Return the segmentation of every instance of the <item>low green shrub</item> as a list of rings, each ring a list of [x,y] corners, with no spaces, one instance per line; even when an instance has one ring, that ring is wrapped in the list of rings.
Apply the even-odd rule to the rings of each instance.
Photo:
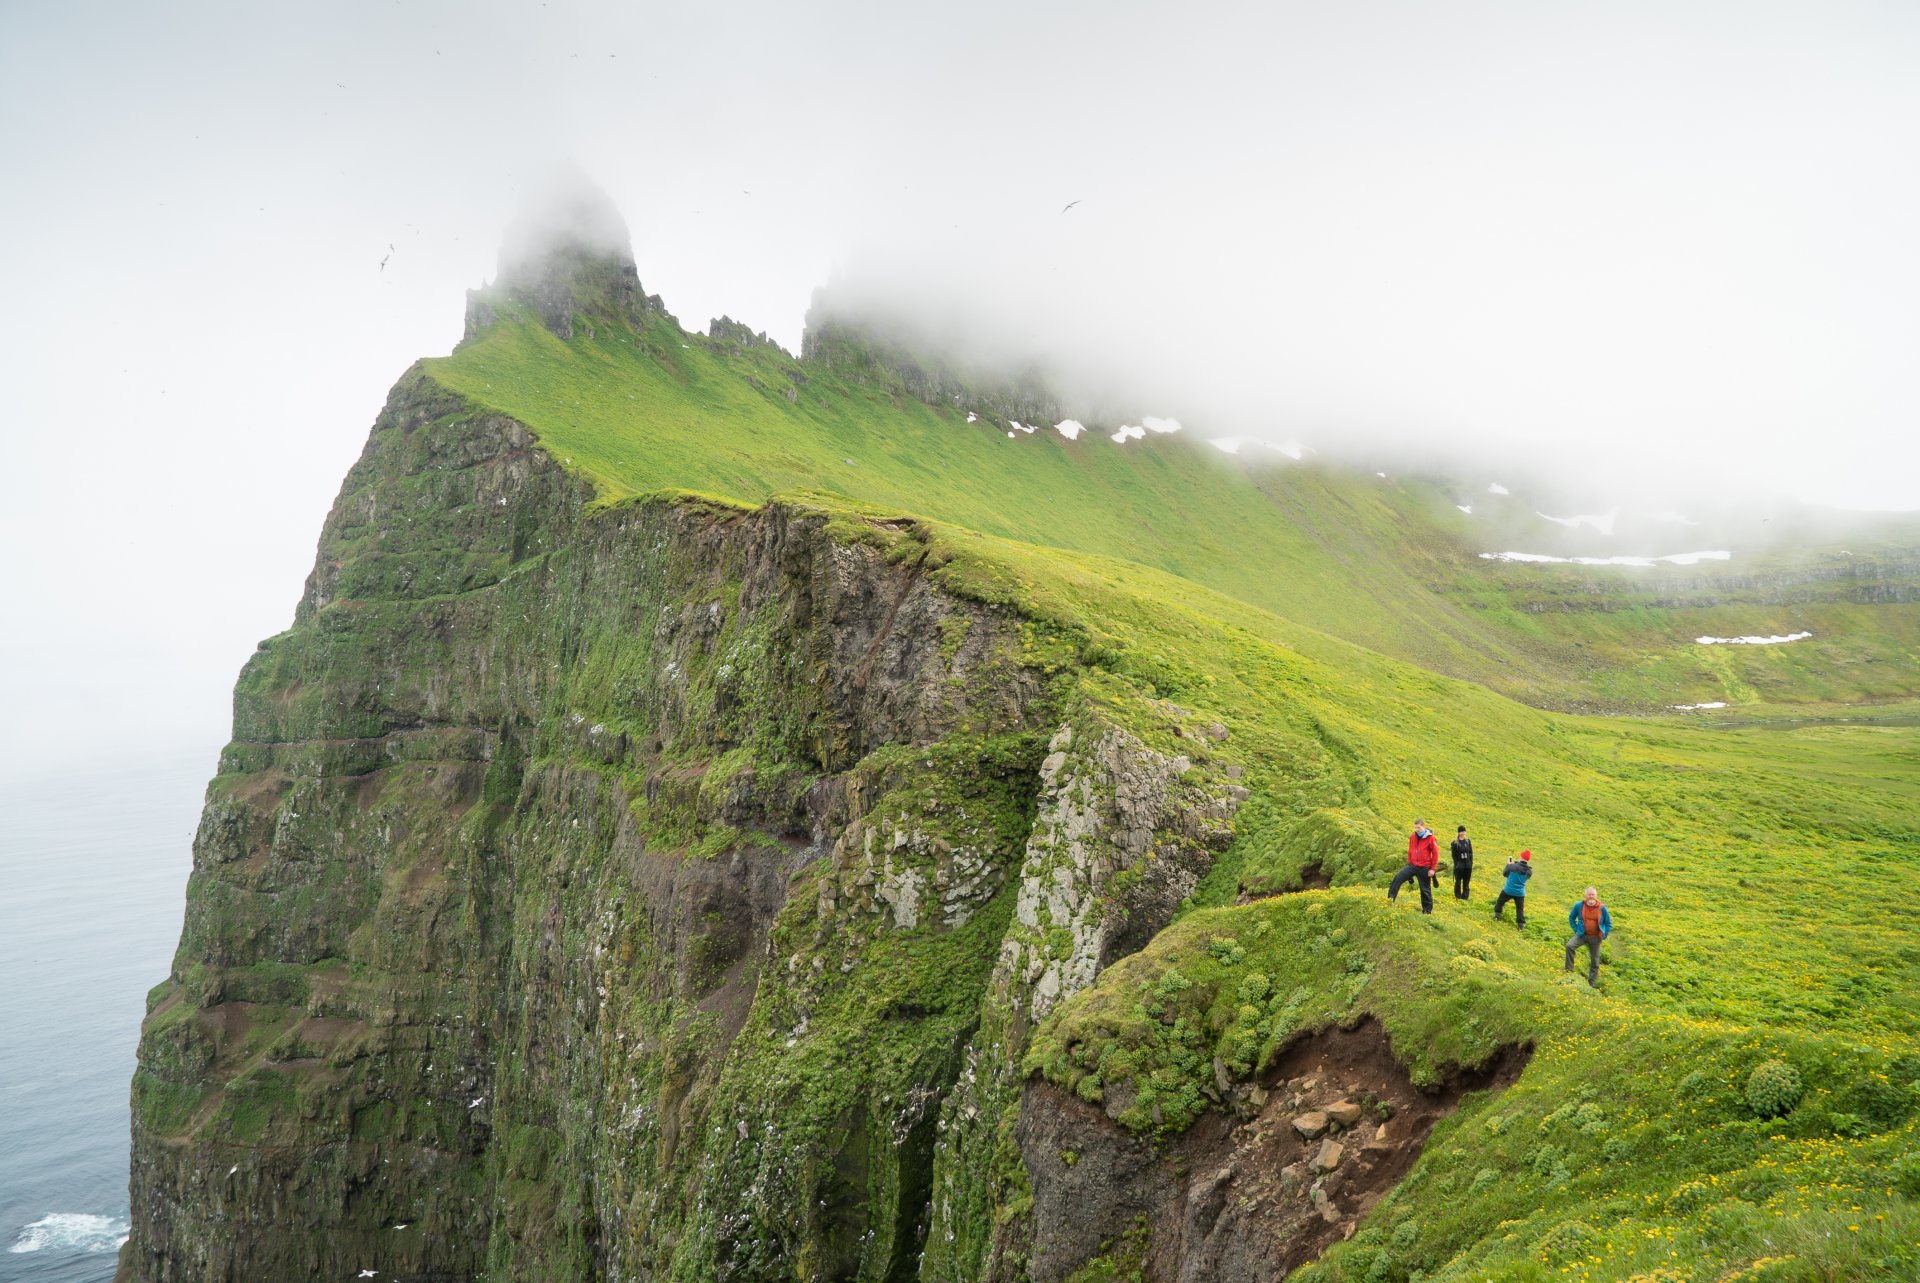
[[[1601,1234],[1585,1222],[1576,1219],[1563,1222],[1547,1232],[1536,1244],[1536,1252],[1542,1260],[1551,1263],[1560,1263],[1578,1259],[1591,1245],[1600,1241]]]
[[[1207,946],[1207,953],[1216,960],[1235,966],[1245,958],[1245,949],[1232,937],[1228,936],[1211,941]]]
[[[1752,1071],[1746,1084],[1746,1100],[1756,1115],[1762,1118],[1780,1117],[1790,1113],[1799,1103],[1803,1093],[1803,1085],[1798,1071],[1784,1061],[1775,1059],[1763,1062]]]

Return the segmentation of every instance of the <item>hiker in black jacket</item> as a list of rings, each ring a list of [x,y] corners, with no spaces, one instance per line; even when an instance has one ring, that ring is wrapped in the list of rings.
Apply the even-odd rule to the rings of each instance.
[[[1469,900],[1469,885],[1472,873],[1473,859],[1473,848],[1465,826],[1457,826],[1457,834],[1450,847],[1454,885],[1454,894],[1457,900]]]

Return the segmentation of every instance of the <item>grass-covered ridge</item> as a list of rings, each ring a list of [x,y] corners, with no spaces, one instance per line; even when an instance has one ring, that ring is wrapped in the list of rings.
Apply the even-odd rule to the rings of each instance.
[[[508,300],[497,301],[498,320],[424,370],[441,385],[531,426],[551,452],[592,483],[604,503],[661,490],[692,490],[751,505],[800,490],[835,495],[1020,541],[1139,562],[1362,645],[1547,706],[1612,710],[1714,701],[1762,707],[1811,701],[1880,702],[1920,696],[1912,660],[1920,651],[1920,605],[1849,606],[1827,581],[1770,592],[1673,597],[1669,572],[1505,565],[1480,560],[1497,514],[1463,517],[1447,480],[1375,476],[1306,464],[1252,469],[1186,434],[1116,444],[1092,429],[1070,442],[1047,424],[1031,434],[961,405],[935,406],[913,396],[883,367],[791,357],[772,345],[698,335],[658,312],[639,329],[603,317],[562,341]],[[1783,648],[1699,648],[1692,636],[1808,629],[1816,640]]]
[[[773,347],[713,341],[657,316],[641,331],[604,323],[566,343],[524,318],[508,319],[426,368],[431,377],[462,395],[528,423],[552,452],[589,479],[606,502],[659,490],[694,490],[753,505],[797,490],[835,494],[1021,541],[1136,560],[1437,668],[1476,672],[1500,669],[1543,688],[1554,682],[1547,665],[1427,589],[1465,549],[1424,525],[1417,513],[1442,506],[1441,497],[1413,484],[1411,509],[1398,492],[1311,467],[1258,480],[1204,443],[1186,437],[1117,444],[1091,431],[1070,442],[1048,425],[1030,434],[957,408],[939,408],[831,365],[798,362]],[[1424,548],[1431,566],[1403,555]]]

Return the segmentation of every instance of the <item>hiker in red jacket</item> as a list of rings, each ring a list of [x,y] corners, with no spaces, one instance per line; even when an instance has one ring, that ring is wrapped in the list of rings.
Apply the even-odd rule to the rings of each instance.
[[[1388,890],[1389,902],[1395,901],[1402,886],[1410,879],[1417,880],[1420,888],[1422,914],[1431,914],[1433,910],[1432,886],[1438,863],[1437,841],[1423,820],[1416,819],[1414,829],[1409,841],[1408,862],[1391,880]]]

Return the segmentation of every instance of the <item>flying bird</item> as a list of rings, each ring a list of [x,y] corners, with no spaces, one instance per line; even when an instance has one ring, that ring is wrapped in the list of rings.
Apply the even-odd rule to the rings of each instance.
[[[1082,202],[1081,200],[1077,199],[1063,207],[1060,213],[1064,214]]]
[[[383,272],[386,265],[394,251],[394,246],[390,243],[388,250],[388,254],[381,259],[379,265],[379,270]]]

